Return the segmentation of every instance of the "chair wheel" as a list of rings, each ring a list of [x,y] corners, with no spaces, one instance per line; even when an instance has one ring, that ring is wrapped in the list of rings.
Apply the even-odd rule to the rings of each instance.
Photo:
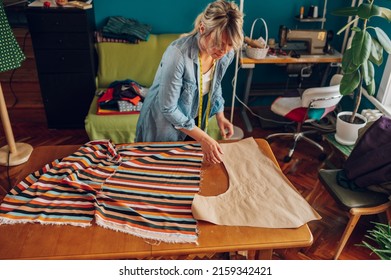
[[[318,158],[320,160],[318,161],[323,161],[327,158],[327,154],[323,153],[321,153]]]
[[[285,156],[283,160],[285,163],[289,162],[290,161],[292,157],[288,156]]]

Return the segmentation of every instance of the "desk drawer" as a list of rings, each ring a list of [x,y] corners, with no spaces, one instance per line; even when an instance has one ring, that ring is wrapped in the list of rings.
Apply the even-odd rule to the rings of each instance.
[[[85,33],[34,33],[32,37],[33,44],[35,49],[89,49],[93,46],[92,42],[92,38],[90,38],[89,34]]]
[[[93,73],[93,66],[91,62],[93,60],[91,52],[88,50],[64,50],[60,51],[52,50],[36,50],[35,52],[37,67],[40,73],[60,73],[69,72],[73,73],[88,72]]]
[[[86,15],[82,9],[82,11],[71,9],[75,12],[69,12],[65,11],[61,13],[52,13],[44,11],[42,12],[32,12],[34,13],[27,12],[26,15],[28,20],[30,32],[86,32],[91,29]]]

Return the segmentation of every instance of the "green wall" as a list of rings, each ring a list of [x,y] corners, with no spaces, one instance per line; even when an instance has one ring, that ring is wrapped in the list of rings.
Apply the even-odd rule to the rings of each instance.
[[[152,25],[152,33],[180,33],[190,31],[193,27],[193,22],[196,16],[203,10],[210,0],[116,0],[112,1],[104,0],[94,0],[94,5],[97,27],[101,28],[105,23],[108,16],[122,16],[135,19],[140,22]],[[319,15],[322,15],[323,9],[323,0],[276,0],[272,1],[258,0],[245,0],[244,11],[245,16],[244,31],[247,36],[250,36],[251,25],[256,18],[261,17],[266,21],[269,33],[269,38],[274,37],[278,42],[278,30],[280,25],[284,25],[289,28],[312,29],[317,29],[321,27],[320,23],[300,23],[295,20],[295,16],[299,14],[300,6],[305,6],[305,14],[310,5],[319,5]],[[285,83],[287,76],[285,68],[272,65],[268,65],[255,68],[253,81],[257,83],[263,83],[267,82],[278,83]],[[328,0],[327,13],[327,19],[324,28],[328,30],[333,30],[335,34],[346,22],[346,18],[331,15],[331,11],[338,7],[349,6],[351,2],[350,0]],[[227,106],[230,106],[231,102],[232,89],[231,82],[234,75],[234,62],[229,69],[223,83],[223,90]],[[245,70],[239,70],[237,93],[240,98],[244,88]],[[332,44],[335,49],[340,50],[344,36],[335,35]],[[264,30],[259,20],[253,34],[255,38],[264,35]],[[390,7],[391,3],[389,0],[381,0],[377,3]],[[388,34],[391,34],[391,27],[388,27]],[[376,75],[381,79],[381,73]],[[234,1],[239,4],[239,0]]]

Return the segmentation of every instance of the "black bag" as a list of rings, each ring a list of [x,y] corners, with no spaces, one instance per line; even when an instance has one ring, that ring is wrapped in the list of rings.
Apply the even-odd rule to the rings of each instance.
[[[344,164],[343,169],[337,176],[338,183],[342,186],[356,190],[376,185],[388,185],[383,192],[388,192],[389,185],[391,184],[391,118],[382,116],[368,127],[358,140],[350,155]]]

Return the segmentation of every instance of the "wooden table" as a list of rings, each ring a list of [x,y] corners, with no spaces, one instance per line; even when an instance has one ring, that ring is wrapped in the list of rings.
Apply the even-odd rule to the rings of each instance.
[[[295,229],[272,229],[252,227],[226,226],[215,225],[201,220],[198,224],[199,232],[198,244],[173,244],[169,243],[151,244],[146,242],[141,238],[131,235],[103,228],[96,225],[86,228],[63,225],[65,226],[32,224],[0,225],[0,259],[116,259],[145,258],[166,256],[240,251],[245,250],[251,251],[249,255],[258,258],[271,259],[273,249],[282,248],[304,247],[312,245],[313,238],[307,224]],[[43,164],[68,155],[75,151],[80,146],[44,146],[35,148],[29,161],[22,166],[13,167],[18,171],[20,180],[30,173],[41,168]],[[204,178],[201,184],[201,195],[216,195],[226,191],[228,186],[228,181],[224,166],[220,165],[203,165]],[[256,139],[260,149],[277,164],[276,160],[267,142],[262,139]]]
[[[240,63],[242,68],[247,70],[247,75],[243,99],[243,103],[248,106],[249,97],[256,94],[251,94],[251,88],[253,75],[253,71],[256,65],[265,64],[305,64],[309,63],[313,64],[326,63],[328,64],[327,70],[325,72],[320,86],[324,86],[326,81],[327,76],[330,68],[330,65],[342,62],[342,54],[336,51],[334,54],[312,55],[308,55],[302,54],[299,58],[295,58],[287,55],[283,56],[279,55],[275,57],[269,56],[262,59],[253,59],[246,56],[245,52],[241,52]],[[247,115],[245,106],[242,106],[241,113],[247,131],[250,132],[252,131],[252,126]]]

